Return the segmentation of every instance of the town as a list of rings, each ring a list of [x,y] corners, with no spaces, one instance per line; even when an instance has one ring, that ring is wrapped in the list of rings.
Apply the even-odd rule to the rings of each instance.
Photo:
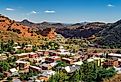
[[[121,0],[0,0],[0,82],[121,82],[121,15],[119,10],[121,9]]]
[[[77,80],[81,81],[81,79],[79,79],[75,78],[75,80],[67,81],[64,77],[63,75],[66,74],[70,76],[74,74],[78,71],[80,70],[83,70],[90,69],[85,67],[82,69],[81,66],[82,68],[84,64],[94,65],[92,67],[96,66],[94,71],[96,71],[96,67],[98,67],[101,69],[105,68],[108,72],[109,70],[110,72],[106,77],[106,74],[103,74],[104,76],[100,78],[110,77],[116,74],[116,73],[119,74],[121,73],[121,54],[117,53],[119,52],[115,53],[97,52],[95,51],[91,53],[87,53],[80,49],[79,51],[74,53],[67,50],[61,45],[58,45],[58,48],[48,49],[43,50],[41,49],[33,49],[33,46],[30,44],[25,44],[24,47],[18,45],[18,43],[10,41],[10,45],[11,44],[15,45],[10,49],[15,49],[13,50],[15,51],[9,50],[13,52],[8,52],[2,51],[0,55],[0,78],[2,82],[7,82],[5,81],[14,82],[19,82],[23,81],[32,82],[60,82],[60,81],[64,82],[65,79],[65,82],[78,82]],[[61,76],[57,79],[61,79],[58,81],[53,81],[54,79],[58,77],[57,74],[61,74],[62,76]],[[29,52],[19,52],[23,50],[27,51]],[[3,43],[1,46],[1,50],[5,49],[2,47]],[[86,82],[90,82],[88,78]],[[57,76],[54,78],[55,74]],[[81,76],[83,74],[82,72]],[[110,71],[111,69],[112,71]],[[74,75],[73,78],[74,79]],[[62,78],[63,77],[63,80]]]

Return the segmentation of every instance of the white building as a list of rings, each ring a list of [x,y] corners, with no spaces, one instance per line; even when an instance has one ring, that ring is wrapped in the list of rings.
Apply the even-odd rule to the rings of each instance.
[[[61,47],[57,50],[57,54],[62,55],[71,55],[71,53],[69,51],[65,50],[63,46],[59,46]]]

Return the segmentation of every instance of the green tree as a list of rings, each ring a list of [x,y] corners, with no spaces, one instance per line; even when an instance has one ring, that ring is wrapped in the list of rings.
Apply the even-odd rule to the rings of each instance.
[[[4,71],[8,71],[10,68],[10,66],[8,62],[4,61],[0,61],[0,67],[2,67]]]
[[[51,50],[54,50],[59,48],[59,45],[55,42],[51,42],[47,43],[47,47]]]

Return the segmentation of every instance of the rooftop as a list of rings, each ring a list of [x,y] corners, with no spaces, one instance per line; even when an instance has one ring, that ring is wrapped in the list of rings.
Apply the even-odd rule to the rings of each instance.
[[[26,61],[23,61],[17,60],[16,63],[30,63]]]

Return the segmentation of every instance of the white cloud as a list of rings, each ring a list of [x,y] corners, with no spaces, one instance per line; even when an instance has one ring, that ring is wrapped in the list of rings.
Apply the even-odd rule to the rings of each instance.
[[[27,14],[27,15],[36,14],[38,13],[36,11],[32,11],[28,13]]]
[[[114,7],[114,5],[110,4],[106,5],[109,7]]]
[[[57,13],[55,11],[51,10],[47,10],[43,12],[47,13]]]
[[[37,12],[36,11],[32,11],[31,14],[36,14]]]
[[[11,8],[7,8],[4,10],[10,11],[14,11],[16,9]]]

